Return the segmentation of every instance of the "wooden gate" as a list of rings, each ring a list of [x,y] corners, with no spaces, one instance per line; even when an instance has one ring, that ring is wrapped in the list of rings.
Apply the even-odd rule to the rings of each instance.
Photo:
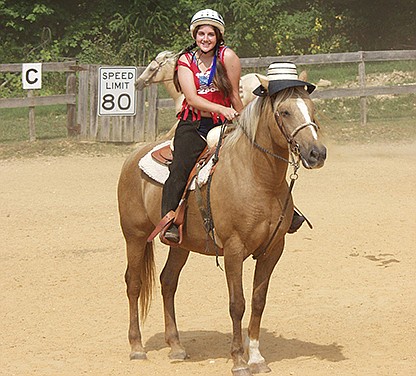
[[[86,140],[108,142],[120,142],[124,143],[135,142],[152,141],[156,139],[157,133],[157,85],[153,84],[148,88],[142,91],[137,91],[136,111],[136,115],[132,116],[98,116],[98,97],[99,65],[86,65],[80,64],[79,69],[78,106],[77,120],[80,130],[80,140]],[[140,75],[145,68],[143,67],[137,67],[137,74]]]

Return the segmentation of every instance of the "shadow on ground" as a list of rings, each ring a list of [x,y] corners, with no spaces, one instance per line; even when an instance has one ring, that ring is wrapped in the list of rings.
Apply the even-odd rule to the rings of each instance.
[[[335,342],[330,344],[319,344],[294,338],[286,338],[280,335],[279,336],[262,328],[260,338],[260,350],[268,363],[280,361],[286,359],[293,359],[303,357],[315,358],[332,362],[337,362],[347,360],[342,353],[343,347]],[[230,357],[231,339],[231,334],[227,334],[216,331],[185,331],[180,333],[181,342],[190,357],[189,361],[199,362],[204,360]],[[159,333],[149,338],[145,345],[146,351],[159,350],[167,347],[164,338],[164,333]]]

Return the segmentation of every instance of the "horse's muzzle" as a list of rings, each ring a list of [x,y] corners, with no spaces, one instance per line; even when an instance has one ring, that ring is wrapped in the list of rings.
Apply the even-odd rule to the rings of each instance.
[[[300,154],[303,166],[308,169],[315,169],[320,168],[323,166],[326,159],[327,152],[326,147],[322,145],[320,146],[313,145],[307,150],[303,150],[300,147]]]
[[[146,86],[146,81],[140,78],[138,78],[135,83],[135,86],[136,90],[143,90]]]

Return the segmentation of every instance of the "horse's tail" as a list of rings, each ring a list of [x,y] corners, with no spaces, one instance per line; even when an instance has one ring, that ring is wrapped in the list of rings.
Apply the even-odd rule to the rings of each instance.
[[[146,245],[143,260],[140,277],[141,281],[140,298],[140,316],[143,322],[145,320],[149,311],[153,295],[154,286],[155,282],[155,273],[154,250],[154,242],[146,242]]]

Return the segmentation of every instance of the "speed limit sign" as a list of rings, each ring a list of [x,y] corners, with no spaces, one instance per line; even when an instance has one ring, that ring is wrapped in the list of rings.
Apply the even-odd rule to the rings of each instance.
[[[135,115],[136,109],[135,80],[136,82],[136,67],[99,67],[99,88],[98,113],[100,116],[105,115],[116,115],[131,116]]]

